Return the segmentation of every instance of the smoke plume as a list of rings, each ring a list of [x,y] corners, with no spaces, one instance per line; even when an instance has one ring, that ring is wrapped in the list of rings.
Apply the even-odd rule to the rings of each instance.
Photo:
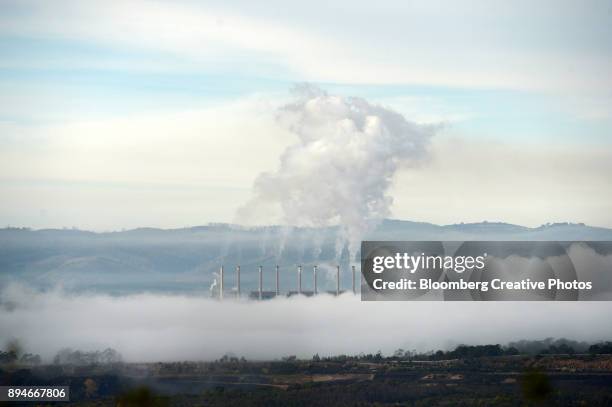
[[[336,249],[338,257],[347,245],[350,255],[354,256],[363,235],[380,220],[389,215],[392,199],[388,192],[394,175],[401,166],[414,165],[426,157],[430,138],[437,128],[433,126],[423,126],[407,120],[400,114],[381,106],[372,104],[362,98],[334,96],[312,85],[300,85],[294,90],[295,100],[280,109],[277,114],[277,122],[298,137],[297,142],[287,148],[280,157],[280,164],[277,171],[259,174],[254,184],[252,199],[238,211],[238,223],[256,223],[261,213],[270,213],[272,208],[280,211],[280,222],[288,225],[314,227],[338,225],[340,229]]]

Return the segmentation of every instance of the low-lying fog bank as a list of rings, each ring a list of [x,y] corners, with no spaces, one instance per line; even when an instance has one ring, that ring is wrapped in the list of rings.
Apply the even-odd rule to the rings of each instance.
[[[73,295],[58,290],[40,293],[14,285],[4,289],[0,295],[0,345],[17,339],[26,352],[38,353],[48,362],[62,348],[89,350],[115,348],[129,361],[214,360],[229,352],[250,359],[274,359],[289,355],[304,357],[345,354],[374,353],[380,350],[387,355],[399,348],[421,351],[450,348],[461,343],[475,344],[506,343],[520,339],[567,338],[585,341],[609,340],[612,336],[612,326],[609,322],[612,306],[611,302],[490,302],[486,303],[466,302],[361,302],[358,296],[344,294],[337,298],[329,295],[320,295],[315,298],[281,298],[265,301],[221,301],[193,296],[146,294],[116,297],[105,295]]]

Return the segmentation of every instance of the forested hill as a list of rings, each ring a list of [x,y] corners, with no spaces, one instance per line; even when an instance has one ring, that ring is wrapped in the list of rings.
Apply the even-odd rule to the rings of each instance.
[[[0,228],[0,282],[4,285],[16,281],[42,288],[60,285],[66,290],[92,290],[118,294],[145,291],[186,292],[207,292],[215,273],[223,263],[231,273],[235,265],[240,264],[243,270],[242,281],[247,290],[256,286],[256,267],[262,264],[265,273],[279,263],[281,270],[281,284],[286,287],[294,284],[295,278],[293,271],[296,264],[337,264],[338,255],[336,251],[337,228],[287,228],[276,226],[247,228],[224,224],[211,225],[177,229],[142,228],[124,231],[99,233],[70,229],[31,230],[22,228]],[[365,239],[374,240],[612,240],[612,229],[565,223],[531,228],[510,224],[488,222],[439,226],[434,224],[395,220],[385,220]],[[342,273],[342,285],[347,288],[350,283],[350,273]],[[340,253],[340,264],[347,264],[347,252]]]

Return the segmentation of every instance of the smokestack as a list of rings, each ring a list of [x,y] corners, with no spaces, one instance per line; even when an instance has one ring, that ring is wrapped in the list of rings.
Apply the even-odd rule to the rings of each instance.
[[[314,286],[313,292],[315,296],[317,293],[317,266],[316,264],[313,268],[313,288]]]
[[[353,294],[356,294],[356,289],[355,282],[356,284],[355,276],[356,278],[355,271],[355,267],[353,264],[352,269],[352,288]]]
[[[298,266],[298,294],[301,294],[302,290],[301,287],[301,283],[302,265]]]
[[[280,266],[276,265],[276,295],[277,297],[280,293],[279,286],[279,267]]]
[[[220,268],[220,278],[219,295],[219,299],[223,299],[224,287],[224,269],[222,265]]]
[[[241,290],[240,273],[240,268],[239,264],[236,268],[236,280],[237,294],[237,298],[240,298],[241,294]]]
[[[336,295],[339,295],[340,291],[340,267],[338,264],[337,268],[336,283]]]
[[[259,300],[262,300],[263,280],[262,275],[262,266],[260,266],[258,267],[259,275]]]

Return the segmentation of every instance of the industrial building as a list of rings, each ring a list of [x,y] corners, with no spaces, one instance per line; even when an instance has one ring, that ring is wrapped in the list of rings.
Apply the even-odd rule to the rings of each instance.
[[[282,295],[288,297],[297,295],[301,295],[311,297],[319,294],[318,285],[318,266],[314,265],[311,270],[312,286],[312,290],[304,290],[302,284],[305,272],[300,264],[296,268],[296,285],[283,293],[280,286],[280,267],[276,265],[273,272],[266,277],[263,266],[257,267],[258,279],[258,290],[250,291],[247,297],[253,300],[262,300],[275,298]],[[229,291],[225,289],[226,272],[224,266],[220,266],[218,287],[216,295],[217,299],[231,298],[238,299],[243,297],[241,286],[241,266],[237,265],[234,271],[234,285]],[[347,291],[341,289],[340,277],[341,271],[339,264],[336,268],[336,289],[333,291],[326,291],[327,294],[339,295]],[[264,278],[274,278],[275,286],[275,291],[264,290]],[[351,268],[352,278],[352,292],[356,295],[356,269],[353,265]]]

